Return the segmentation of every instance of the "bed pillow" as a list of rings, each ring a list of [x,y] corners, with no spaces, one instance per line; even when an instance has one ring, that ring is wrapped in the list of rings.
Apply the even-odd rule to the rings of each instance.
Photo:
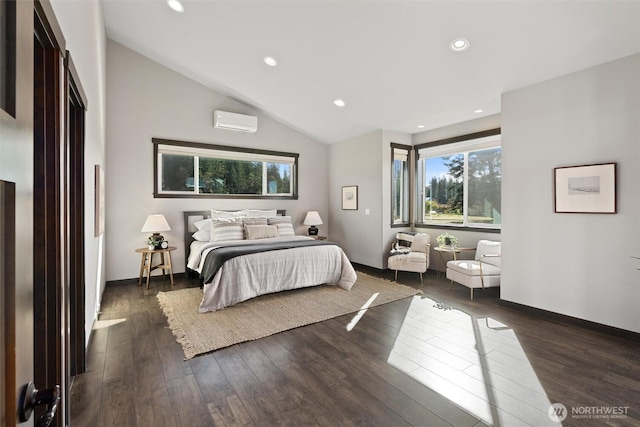
[[[243,219],[240,217],[221,217],[219,218],[208,218],[200,220],[193,222],[193,226],[194,225],[198,231],[204,230],[205,231],[211,230],[212,223],[221,222],[240,221]]]
[[[215,219],[226,218],[234,218],[243,217],[247,214],[245,210],[235,211],[223,211],[212,209],[211,210],[211,218]]]
[[[238,221],[230,221],[228,222],[218,222],[214,223],[211,229],[211,241],[244,240],[244,231],[242,222]]]
[[[211,229],[206,229],[208,230],[199,230],[195,232],[192,236],[194,240],[199,241],[209,241],[211,237]]]
[[[277,226],[273,225],[245,225],[246,235],[248,240],[252,240],[278,237],[279,235]]]
[[[260,217],[250,218],[245,217],[241,219],[244,225],[244,226],[251,225],[264,225],[264,226],[268,225],[267,220],[268,219],[264,217]],[[244,229],[244,239],[248,239],[247,235],[246,226]]]
[[[284,237],[288,237],[295,236],[295,234],[290,216],[279,216],[277,217],[267,218],[269,225],[273,225],[277,226],[279,236]]]
[[[268,225],[268,221],[266,217],[245,217],[241,219],[244,225]]]
[[[212,222],[212,218],[206,218],[201,220],[195,221],[193,222],[193,226],[198,230],[210,230]]]
[[[273,217],[277,216],[277,211],[276,209],[268,210],[259,210],[247,209],[246,212],[246,217],[251,218],[258,217],[262,217],[266,218]]]

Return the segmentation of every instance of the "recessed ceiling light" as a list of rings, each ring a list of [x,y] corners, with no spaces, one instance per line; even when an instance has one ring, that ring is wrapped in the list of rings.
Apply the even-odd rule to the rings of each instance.
[[[421,129],[425,127],[424,125],[418,125],[417,128]]]
[[[346,104],[344,100],[340,99],[336,99],[335,101],[334,99],[334,104],[339,107],[344,107]]]
[[[485,110],[482,109],[478,109],[473,112],[475,113],[481,113]]]
[[[167,3],[171,9],[172,9],[177,12],[182,12],[184,11],[184,7],[183,6],[179,0],[167,0]]]
[[[272,67],[273,67],[277,66],[277,60],[272,57],[266,56],[268,57],[264,57],[263,60],[265,63],[266,64]]]
[[[454,40],[450,43],[450,49],[455,52],[461,52],[467,50],[470,46],[470,45],[469,41],[463,38],[459,38]]]

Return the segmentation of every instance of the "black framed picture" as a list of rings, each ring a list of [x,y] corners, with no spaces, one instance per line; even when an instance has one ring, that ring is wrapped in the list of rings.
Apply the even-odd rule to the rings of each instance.
[[[559,213],[617,213],[616,194],[616,163],[597,164],[554,168],[554,212]]]
[[[358,186],[343,186],[342,189],[342,210],[358,210]]]

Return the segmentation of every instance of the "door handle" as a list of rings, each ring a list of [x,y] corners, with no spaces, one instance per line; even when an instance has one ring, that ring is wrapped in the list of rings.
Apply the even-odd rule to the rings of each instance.
[[[19,409],[19,416],[20,422],[24,422],[28,420],[36,406],[47,405],[46,411],[35,423],[36,427],[48,427],[53,419],[55,415],[58,404],[60,400],[60,386],[58,385],[52,388],[44,390],[37,390],[32,382],[27,383],[29,384],[24,385],[20,396]]]

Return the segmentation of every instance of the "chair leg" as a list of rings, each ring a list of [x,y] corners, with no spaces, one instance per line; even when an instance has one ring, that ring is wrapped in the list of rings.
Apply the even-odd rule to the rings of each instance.
[[[422,284],[423,282],[423,273],[422,272],[418,273],[420,274],[420,278]]]
[[[471,298],[469,299],[473,300],[474,290],[474,288],[470,288],[470,296]]]
[[[398,270],[395,270],[395,281],[397,281],[398,274]]]
[[[449,289],[451,292],[454,282],[453,280],[450,280],[450,285]]]

